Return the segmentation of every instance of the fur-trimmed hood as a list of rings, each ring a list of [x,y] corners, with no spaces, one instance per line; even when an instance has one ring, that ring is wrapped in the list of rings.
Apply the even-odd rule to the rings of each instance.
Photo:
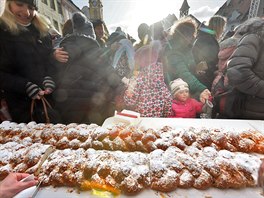
[[[237,45],[239,41],[240,38],[231,37],[223,41],[219,44],[220,49],[219,49],[220,51],[226,48],[229,48]]]
[[[260,36],[262,39],[264,36],[264,19],[259,17],[255,17],[247,20],[238,27],[235,34],[245,35],[246,34],[256,34]]]

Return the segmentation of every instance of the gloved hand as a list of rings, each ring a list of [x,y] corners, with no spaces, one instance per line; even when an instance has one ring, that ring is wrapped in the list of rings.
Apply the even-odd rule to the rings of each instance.
[[[40,89],[37,85],[32,83],[33,82],[28,82],[26,85],[26,92],[29,97],[33,99],[40,99],[42,95],[43,96],[44,95],[44,91]]]
[[[43,83],[45,94],[49,94],[53,92],[56,86],[55,87],[55,83],[50,76],[46,76],[44,79]]]

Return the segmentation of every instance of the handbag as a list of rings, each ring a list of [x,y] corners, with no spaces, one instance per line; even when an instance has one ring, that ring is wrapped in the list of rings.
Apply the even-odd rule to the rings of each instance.
[[[39,123],[52,123],[56,124],[57,123],[61,123],[61,118],[58,112],[54,109],[53,109],[51,105],[43,95],[40,100],[32,99],[30,111],[31,116],[31,120],[36,122]]]

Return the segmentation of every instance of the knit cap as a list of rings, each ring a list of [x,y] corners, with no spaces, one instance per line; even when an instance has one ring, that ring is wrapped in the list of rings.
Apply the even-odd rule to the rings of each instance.
[[[93,26],[92,24],[83,13],[79,12],[74,12],[72,16],[73,32],[76,33],[83,34],[90,37],[94,39],[96,38]]]
[[[18,1],[29,4],[30,5],[36,8],[37,8],[36,0],[18,0]],[[12,0],[7,0],[10,1]]]
[[[170,86],[172,95],[175,95],[177,92],[185,90],[189,90],[188,84],[180,78],[179,78],[175,80],[170,82]]]

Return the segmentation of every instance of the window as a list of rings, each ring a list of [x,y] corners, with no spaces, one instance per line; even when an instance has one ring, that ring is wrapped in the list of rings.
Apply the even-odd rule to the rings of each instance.
[[[59,26],[57,21],[55,20],[53,20],[53,24],[56,30],[59,30]]]
[[[58,13],[60,14],[64,14],[62,12],[62,7],[60,2],[57,2]]]
[[[55,4],[54,0],[51,0],[50,2],[50,6],[54,11],[55,9]]]
[[[42,4],[43,3],[47,5],[47,0],[42,0]]]

